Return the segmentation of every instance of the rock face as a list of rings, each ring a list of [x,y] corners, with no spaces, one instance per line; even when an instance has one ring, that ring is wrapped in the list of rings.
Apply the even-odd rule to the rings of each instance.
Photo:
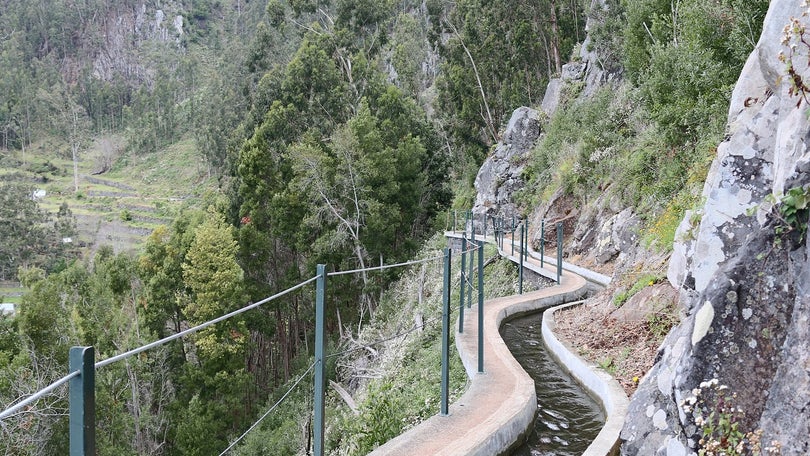
[[[162,3],[162,9],[145,3],[126,8],[100,12],[103,43],[97,51],[93,61],[93,76],[104,81],[113,81],[118,77],[140,84],[150,84],[154,77],[155,71],[142,65],[138,49],[144,44],[149,42],[156,43],[162,46],[179,48],[184,34],[184,19],[180,13],[183,6],[173,1]]]
[[[618,81],[621,77],[621,71],[618,67],[612,68],[604,68],[603,64],[607,59],[599,55],[597,51],[591,49],[591,36],[587,35],[581,46],[576,61],[563,65],[560,77],[551,79],[546,90],[541,105],[541,109],[550,118],[556,111],[563,99],[563,91],[566,85],[575,82],[584,82],[584,87],[579,94],[580,99],[590,97],[602,84]],[[603,20],[607,6],[605,0],[591,0],[590,11],[586,24],[586,32],[592,29],[598,22]]]
[[[667,278],[679,289],[688,317],[666,337],[656,364],[642,382],[632,400],[623,435],[622,455],[684,455],[697,453],[703,429],[699,426],[725,397],[735,396],[733,405],[741,409],[734,419],[742,433],[760,430],[764,449],[772,441],[781,442],[783,455],[801,455],[810,453],[810,285],[810,268],[806,235],[773,215],[779,210],[768,203],[768,194],[778,199],[789,189],[810,187],[808,105],[788,93],[790,78],[785,76],[785,65],[778,60],[783,29],[792,16],[800,17],[803,11],[798,1],[772,0],[759,43],[748,60],[732,95],[727,139],[720,145],[703,192],[705,205],[700,212],[687,214],[680,227]],[[799,48],[796,69],[808,78],[806,49]],[[727,390],[719,391],[719,385],[728,386]]]
[[[540,134],[540,113],[532,108],[522,107],[514,111],[501,141],[496,147],[494,153],[486,159],[479,171],[474,184],[477,193],[473,214],[501,215],[507,218],[518,215],[514,202],[514,194],[525,185],[522,174],[528,159],[530,151]]]

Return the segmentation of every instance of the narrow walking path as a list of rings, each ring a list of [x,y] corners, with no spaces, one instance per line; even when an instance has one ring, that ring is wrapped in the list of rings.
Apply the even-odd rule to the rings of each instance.
[[[537,400],[532,380],[510,353],[499,332],[500,324],[511,316],[536,311],[579,300],[587,293],[587,281],[581,276],[565,270],[558,285],[528,293],[484,301],[484,373],[477,373],[478,334],[476,305],[466,313],[463,333],[456,332],[456,346],[470,380],[469,387],[459,400],[451,404],[448,416],[435,415],[419,425],[378,448],[371,455],[471,455],[490,456],[506,454],[521,444],[532,426],[537,406]],[[556,279],[556,270],[547,262],[547,268],[541,267],[540,262],[530,255],[524,266],[542,275]],[[501,255],[518,262],[518,257],[501,250]],[[445,233],[449,239],[461,237],[454,233]],[[613,443],[619,435],[617,431]]]

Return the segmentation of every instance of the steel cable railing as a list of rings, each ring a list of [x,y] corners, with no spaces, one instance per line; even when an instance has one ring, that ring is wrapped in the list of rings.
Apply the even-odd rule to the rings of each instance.
[[[223,456],[256,427],[276,408],[281,404],[298,385],[313,369],[318,362],[313,362],[305,372],[301,374],[294,384],[286,391],[284,395],[279,399],[255,422],[242,434],[238,438],[231,442],[227,448],[221,452],[219,456]]]
[[[12,406],[0,413],[0,421],[14,415],[25,407],[37,401],[50,393],[59,387],[67,383],[72,379],[80,375],[80,371],[76,370],[56,381],[51,384]]]
[[[305,286],[315,281],[318,277],[313,277],[309,279],[283,291],[271,296],[204,323],[164,338],[129,351],[95,363],[94,368],[97,369],[140,353],[201,330],[219,322],[253,309],[292,292]],[[27,398],[1,412],[0,413],[0,420],[5,419],[15,414],[25,407],[35,402],[53,391],[57,388],[67,383],[72,379],[80,375],[80,371],[76,370],[33,394]]]
[[[443,258],[443,255],[429,258],[393,264],[377,266],[372,266],[364,268],[342,271],[338,271],[327,273],[327,276],[331,277],[336,276],[352,274],[364,272],[369,272],[380,271],[393,268],[426,263],[432,261],[438,260]]]
[[[95,363],[95,368],[97,369],[140,353],[201,330],[232,317],[253,309],[292,292],[314,282],[317,278],[317,276],[309,279],[283,291],[257,302],[241,308],[204,323],[143,346],[112,357]]]
[[[325,265],[319,265],[317,275],[281,292],[191,328],[93,364],[85,362],[79,370],[74,367],[73,354],[71,352],[71,368],[76,370],[0,413],[0,421],[19,412],[66,383],[71,382],[71,443],[73,439],[73,384],[88,371],[93,378],[95,370],[196,332],[274,300],[317,281],[316,292],[316,359],[283,396],[239,437],[231,443],[220,455],[228,452],[282,403],[309,373],[315,370],[315,416],[314,437],[316,453],[323,450],[323,396],[324,364],[325,360],[405,337],[437,321],[442,320],[442,416],[447,414],[447,379],[449,332],[449,316],[454,312],[449,305],[450,293],[450,249],[445,249],[443,255],[404,262],[342,271],[326,272]],[[372,272],[427,263],[444,258],[444,285],[442,314],[428,319],[420,324],[391,336],[325,356],[323,346],[325,290],[327,277],[331,277],[366,272]],[[477,238],[475,218],[468,218],[465,223],[464,240],[470,246],[462,249],[462,260],[469,252],[470,256],[469,273],[464,272],[464,265],[458,282],[461,289],[468,288],[471,305],[473,289],[478,292],[479,302],[478,318],[479,358],[479,372],[483,372],[482,338],[483,334],[483,247],[489,240],[486,234],[488,219],[484,219],[482,240]],[[516,226],[513,220],[511,241],[514,250],[514,233],[519,226],[521,233],[521,245],[519,251],[521,258],[521,282],[523,269],[522,260],[528,256],[527,221],[523,220]],[[503,249],[506,222],[502,220],[493,218],[492,223],[495,242]],[[471,280],[474,274],[473,258],[478,250],[478,284],[475,288]],[[561,258],[561,246],[562,230],[558,223],[558,263]],[[85,347],[91,362],[93,352],[92,347]],[[463,300],[459,310],[460,324],[463,319]],[[467,239],[467,222],[470,226],[471,236]],[[321,408],[319,417],[319,394]],[[90,392],[94,395],[94,384]],[[94,415],[91,419],[94,426]]]

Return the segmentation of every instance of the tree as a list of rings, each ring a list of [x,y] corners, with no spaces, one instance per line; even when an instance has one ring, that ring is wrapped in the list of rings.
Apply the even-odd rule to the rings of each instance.
[[[74,191],[78,192],[79,188],[78,163],[80,151],[86,147],[90,137],[89,129],[90,125],[87,113],[83,107],[77,103],[72,95],[64,84],[57,84],[47,91],[41,89],[38,93],[38,97],[49,106],[51,114],[51,125],[55,132],[69,144],[73,166]]]
[[[233,236],[233,228],[225,223],[224,216],[209,208],[205,221],[195,229],[193,239],[182,265],[184,283],[190,291],[190,295],[183,311],[191,325],[197,325],[242,307],[245,303],[243,284],[244,272],[236,261],[238,245]],[[205,358],[218,359],[233,359],[235,355],[242,354],[247,340],[247,331],[238,316],[199,333],[195,343]]]
[[[310,202],[305,223],[317,237],[312,253],[317,257],[344,251],[354,258],[354,264],[346,265],[364,269],[372,258],[402,258],[412,252],[413,244],[409,241],[424,234],[427,222],[444,202],[441,190],[431,186],[431,172],[443,173],[446,169],[428,151],[428,146],[436,144],[434,133],[419,120],[419,110],[413,102],[404,98],[398,89],[391,87],[370,102],[361,102],[358,112],[347,124],[337,130],[325,145],[307,138],[292,147],[290,153],[295,174],[294,186]],[[368,288],[363,295],[365,309],[373,311],[373,299]],[[369,280],[364,271],[361,275],[363,289],[368,287]],[[438,165],[430,172],[431,165]]]
[[[474,156],[477,163],[483,160],[486,148],[498,140],[498,128],[518,106],[537,105],[542,99],[543,91],[536,88],[546,86],[548,79],[560,72],[562,60],[573,50],[576,37],[583,31],[584,23],[578,20],[582,13],[582,6],[577,2],[570,3],[556,0],[545,0],[538,2],[489,2],[478,0],[463,0],[446,4],[450,7],[431,7],[431,19],[441,27],[439,31],[452,35],[449,40],[441,41],[437,33],[434,38],[445,60],[443,73],[438,80],[439,104],[443,107],[442,119],[453,146],[467,149],[466,153]]]
[[[0,244],[0,279],[8,280],[14,277],[19,267],[39,266],[48,270],[54,270],[74,257],[74,253],[62,243],[63,234],[72,233],[75,222],[68,208],[60,208],[54,226],[46,213],[40,209],[33,197],[34,187],[18,182],[2,182],[0,186],[0,236],[3,240]]]

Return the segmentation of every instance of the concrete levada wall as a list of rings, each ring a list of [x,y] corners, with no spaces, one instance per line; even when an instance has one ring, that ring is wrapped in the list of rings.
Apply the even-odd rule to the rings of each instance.
[[[627,411],[629,401],[623,389],[615,379],[601,369],[587,362],[576,354],[574,350],[556,336],[554,332],[555,326],[555,313],[560,310],[581,304],[582,303],[571,303],[545,310],[542,321],[542,334],[544,342],[559,364],[564,368],[601,404],[606,415],[606,421],[601,431],[582,456],[597,456],[618,454],[621,442],[619,436]]]

